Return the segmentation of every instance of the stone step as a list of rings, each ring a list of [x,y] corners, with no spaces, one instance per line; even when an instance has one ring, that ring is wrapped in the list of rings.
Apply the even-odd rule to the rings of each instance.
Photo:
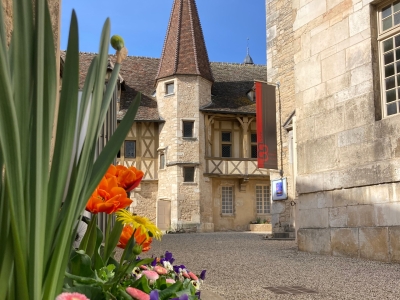
[[[273,234],[273,238],[290,238],[290,233],[288,232],[274,232]]]

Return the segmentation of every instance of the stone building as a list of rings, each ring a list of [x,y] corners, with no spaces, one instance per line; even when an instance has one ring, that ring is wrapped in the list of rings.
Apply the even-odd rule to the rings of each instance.
[[[249,55],[242,64],[210,63],[195,2],[194,0],[175,0],[173,6],[160,59],[130,56],[122,64],[120,74],[120,100],[118,104],[118,119],[122,119],[135,96],[141,91],[141,103],[133,125],[117,158],[118,163],[139,168],[145,172],[143,181],[131,194],[133,212],[147,216],[163,230],[185,228],[202,232],[229,230],[247,230],[250,222],[258,219],[271,221],[270,170],[257,169],[256,113],[254,93],[254,80],[266,81],[267,69],[265,65],[254,65]],[[91,60],[95,54],[81,53],[81,83]]]
[[[136,117],[136,121],[121,151],[120,162],[128,166],[135,165],[146,173],[143,182],[132,196],[134,202],[133,209],[137,212],[142,212],[156,220],[158,226],[164,229],[186,227],[194,228],[203,232],[218,230],[246,230],[250,221],[255,220],[257,216],[257,194],[259,206],[258,211],[260,217],[269,218],[270,196],[265,187],[269,187],[269,171],[256,169],[256,156],[250,152],[255,133],[255,104],[252,91],[255,79],[266,80],[266,67],[252,64],[228,64],[214,63],[210,64],[197,10],[195,0],[175,0],[173,6],[161,58],[155,59],[132,57],[123,65],[133,73],[125,74],[123,69],[120,73],[126,82],[125,92],[121,94],[121,118],[136,92],[142,92],[142,104]]]
[[[284,134],[284,171],[289,173],[292,168],[295,185],[296,223],[298,246],[300,250],[322,254],[356,257],[391,262],[400,261],[400,101],[400,20],[400,5],[397,1],[346,0],[266,0],[268,81],[273,82],[279,81],[282,101],[282,116],[292,123],[293,133]],[[292,138],[294,147],[288,149]]]

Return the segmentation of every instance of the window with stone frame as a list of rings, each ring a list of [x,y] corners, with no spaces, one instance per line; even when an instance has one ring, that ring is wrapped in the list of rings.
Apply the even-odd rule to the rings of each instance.
[[[251,150],[251,154],[250,152],[251,156],[249,157],[253,158],[257,158],[257,151],[258,153],[257,146],[257,134],[255,133],[251,133],[251,142],[250,140],[251,144],[250,148]]]
[[[221,213],[224,215],[233,215],[234,213],[234,208],[233,190],[233,186],[222,186],[221,189]]]
[[[378,15],[378,35],[380,63],[382,105],[383,117],[399,114],[400,112],[400,0],[391,2],[386,2],[377,9]]]
[[[183,129],[183,137],[186,138],[193,138],[194,136],[194,121],[182,121]]]
[[[183,167],[183,172],[184,182],[194,182],[195,172],[195,167]]]
[[[169,82],[165,84],[165,91],[166,95],[174,94],[175,90],[174,89],[174,82]]]
[[[270,213],[271,205],[271,199],[270,186],[266,185],[256,185],[256,202],[257,214],[268,214]]]
[[[221,132],[221,157],[232,157],[232,133],[230,132],[223,132],[225,131]]]
[[[160,157],[159,164],[159,169],[165,169],[165,155],[164,153],[160,153],[159,159]]]
[[[124,146],[124,157],[127,158],[136,158],[136,141],[134,140],[126,140]]]

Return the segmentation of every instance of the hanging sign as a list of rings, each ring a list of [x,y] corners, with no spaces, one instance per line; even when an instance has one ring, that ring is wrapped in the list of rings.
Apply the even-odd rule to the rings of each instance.
[[[276,86],[261,82],[255,81],[256,99],[256,115],[257,137],[257,147],[258,153],[257,158],[258,168],[271,169],[278,169],[277,152],[277,137],[276,114]]]

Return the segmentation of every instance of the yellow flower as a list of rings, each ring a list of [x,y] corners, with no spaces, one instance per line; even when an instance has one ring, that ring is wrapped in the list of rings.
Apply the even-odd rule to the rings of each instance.
[[[129,224],[134,228],[140,229],[141,231],[142,232],[146,234],[147,238],[152,237],[153,237],[159,240],[161,239],[162,233],[148,218],[139,216],[137,215],[133,215],[127,211],[122,209],[116,212],[117,218],[117,220],[121,221],[124,224]]]

